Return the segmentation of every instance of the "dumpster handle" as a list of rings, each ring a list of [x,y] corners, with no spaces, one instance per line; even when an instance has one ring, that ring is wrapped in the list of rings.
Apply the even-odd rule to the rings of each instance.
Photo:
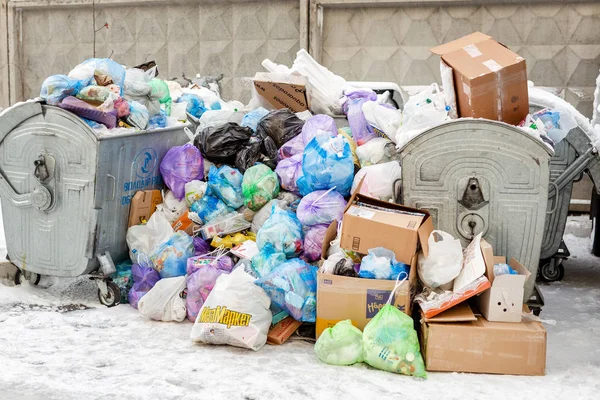
[[[37,208],[41,211],[45,211],[49,209],[52,204],[52,197],[50,191],[43,186],[36,186],[32,192],[24,194],[18,194],[0,170],[0,197],[4,197],[11,202],[12,205],[20,208],[33,206]]]
[[[115,200],[116,192],[116,179],[113,175],[109,174],[107,174],[107,178],[108,178],[112,179],[113,183],[112,188],[112,195],[110,199],[106,199],[110,201],[111,201]]]
[[[555,197],[555,203],[553,208],[551,211],[547,211],[547,213],[548,215],[553,214],[555,213],[558,207],[558,196],[559,190],[557,184],[553,182],[549,182],[549,184],[553,186],[555,190],[555,194],[554,199]]]

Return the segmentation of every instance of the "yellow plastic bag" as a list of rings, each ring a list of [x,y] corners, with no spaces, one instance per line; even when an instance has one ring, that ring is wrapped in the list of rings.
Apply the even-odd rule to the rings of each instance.
[[[214,237],[210,245],[216,248],[222,246],[222,247],[230,249],[248,240],[256,241],[256,236],[253,232],[249,232],[243,233],[239,232],[233,235],[227,235],[223,237]]]

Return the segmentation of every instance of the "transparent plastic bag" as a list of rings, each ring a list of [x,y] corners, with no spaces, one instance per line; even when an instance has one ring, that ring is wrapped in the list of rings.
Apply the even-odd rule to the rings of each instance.
[[[287,207],[283,207],[278,199],[274,199],[269,201],[266,205],[256,212],[252,220],[252,224],[251,229],[252,232],[257,233],[271,215],[273,210],[273,205],[279,205],[280,208],[285,209]]]
[[[147,128],[150,116],[148,109],[142,104],[136,101],[132,100],[128,100],[130,113],[126,120],[128,124],[138,129],[143,130]]]
[[[320,259],[322,254],[322,248],[326,232],[329,225],[321,224],[310,226],[306,231],[304,237],[304,251],[303,256],[307,261],[311,262],[316,261]]]
[[[293,318],[302,322],[316,322],[316,278],[317,268],[306,263],[300,259],[294,258],[280,265],[274,269],[267,275],[257,280],[256,284],[263,288],[273,303],[285,311]]]
[[[343,253],[338,251],[327,258],[323,263],[320,271],[324,273],[336,275],[354,277],[359,277],[354,267],[352,260]]]
[[[359,160],[361,167],[382,163],[390,160],[386,158],[386,147],[391,147],[391,151],[395,149],[395,146],[393,142],[387,139],[377,137],[373,139],[361,146],[357,147],[356,154]],[[391,155],[395,154],[393,151]]]
[[[254,277],[245,272],[243,268],[236,268],[229,274],[221,274],[218,278],[214,287],[202,307],[190,334],[190,338],[195,342],[200,342],[212,344],[225,344],[250,349],[257,351],[265,345],[272,317],[269,307],[271,302],[269,298],[261,288],[254,284]]]
[[[256,241],[259,249],[264,249],[266,245],[271,245],[276,252],[284,252],[288,258],[299,256],[303,249],[303,235],[302,226],[295,214],[289,211],[283,210],[276,205],[273,205],[271,216],[266,221],[258,232]]]
[[[242,126],[251,128],[251,129],[256,132],[258,124],[262,118],[266,116],[269,112],[268,110],[262,107],[259,107],[249,112],[244,116],[240,125]]]
[[[169,190],[163,193],[163,202],[157,206],[156,212],[164,215],[171,225],[174,223],[187,212],[187,204],[184,200],[180,200],[176,198],[173,192]]]
[[[113,93],[109,88],[95,85],[92,85],[81,88],[77,94],[76,97],[87,102],[95,102],[99,105],[105,102],[108,98],[116,99],[118,96]]]
[[[377,248],[368,250],[368,255],[363,258],[360,267],[359,274],[359,278],[387,280],[407,279],[410,271],[410,266],[400,262],[396,261],[394,253],[390,250],[380,247]]]
[[[251,227],[251,223],[247,221],[242,214],[235,212],[237,213],[227,214],[213,219],[208,223],[203,226],[200,230],[200,233],[204,239],[211,239],[216,236],[225,235],[245,230]]]
[[[245,171],[243,179],[242,188],[245,201],[244,202],[251,210],[257,211],[279,194],[279,182],[276,174],[267,166],[263,164],[258,164]]]
[[[184,320],[186,316],[186,306],[182,294],[186,286],[186,280],[185,276],[179,276],[165,279],[160,279],[140,300],[138,304],[138,309],[143,316],[154,320],[168,322],[175,321],[180,322]]]
[[[85,73],[89,74],[91,72],[90,80],[95,77],[102,76],[108,77],[111,82],[121,88],[123,87],[126,77],[126,71],[123,66],[113,60],[106,58],[91,58],[76,66],[70,73],[70,74],[81,76]]]
[[[429,252],[426,259],[421,251],[418,260],[418,268],[419,278],[423,284],[431,288],[441,287],[443,289],[450,290],[453,288],[445,286],[451,284],[461,271],[463,259],[463,250],[460,240],[445,232],[438,230],[433,230],[428,239]]]
[[[360,193],[372,197],[387,201],[393,200],[395,183],[401,179],[401,169],[400,165],[396,160],[391,162],[364,167],[359,170],[354,179],[351,192],[354,192],[362,179],[362,184],[360,189]]]
[[[276,252],[272,245],[267,244],[260,252],[251,259],[251,266],[257,277],[261,278],[267,275],[274,269],[288,260],[285,254],[280,252]]]
[[[332,137],[337,136],[338,130],[335,122],[333,118],[327,115],[322,114],[318,114],[308,119],[302,128],[301,134],[302,140],[304,147],[318,134],[323,132],[328,133]]]
[[[194,249],[193,240],[188,234],[183,231],[178,231],[168,240],[158,246],[150,256],[150,260],[154,268],[158,271],[161,278],[167,278],[185,275],[187,259],[194,255]]]
[[[225,165],[219,168],[212,166],[209,171],[208,178],[208,187],[210,188],[211,194],[216,195],[229,207],[237,209],[244,205],[244,196],[242,190],[242,182],[244,177],[238,170]]]
[[[197,95],[189,93],[184,93],[178,98],[177,103],[183,102],[187,103],[186,112],[199,119],[207,109],[205,106],[204,101]]]
[[[374,132],[377,133],[384,134],[389,140],[395,140],[395,135],[402,122],[402,112],[390,106],[381,104],[375,101],[366,101],[362,106],[362,110],[367,123],[372,127]]]
[[[227,206],[222,200],[217,197],[206,195],[191,205],[190,210],[198,215],[198,216],[205,225],[218,217],[235,212],[235,210]]]
[[[185,199],[189,207],[194,203],[202,198],[206,193],[208,187],[207,183],[199,180],[193,180],[186,183],[184,187],[185,189]]]
[[[129,254],[132,262],[135,263],[138,259],[138,255],[143,254],[149,255],[154,250],[156,246],[168,240],[174,233],[172,226],[163,213],[155,212],[149,219],[145,225],[136,225],[132,226],[127,230],[126,239],[127,244],[130,250]]]
[[[279,177],[281,188],[288,191],[299,193],[296,183],[300,176],[302,176],[302,154],[297,154],[293,156],[282,160],[277,165],[275,172]]]
[[[306,195],[316,190],[327,190],[333,188],[343,196],[349,196],[354,174],[354,166],[349,145],[343,137],[339,136],[332,138],[327,134],[318,134],[306,147],[303,154],[303,162],[302,164],[303,176],[299,178],[297,184],[301,194]]]
[[[362,108],[363,104],[368,101],[376,101],[377,97],[376,93],[370,90],[365,90],[364,89],[345,92],[346,100],[343,105],[343,110],[347,117],[349,125],[351,129],[353,137],[359,147],[377,136],[372,127],[367,121],[364,115]]]
[[[350,365],[363,362],[363,343],[362,339],[363,333],[357,328],[353,326],[351,320],[345,320],[339,322],[330,328],[326,328],[321,334],[315,344],[314,350],[319,360],[327,364],[336,365]]]
[[[262,137],[271,137],[278,148],[301,133],[304,122],[296,116],[293,112],[286,108],[270,112],[259,121],[256,130],[257,134]]]
[[[202,155],[198,149],[189,143],[182,146],[171,147],[161,162],[160,167],[160,171],[166,186],[170,188],[176,197],[181,201],[185,196],[185,184],[191,181],[204,178],[204,167]]]
[[[573,128],[578,126],[576,121],[566,109],[554,108],[552,109],[545,109],[537,112],[532,115],[534,121],[540,121],[544,128],[548,137],[556,144],[563,140]],[[539,126],[539,123],[535,124]]]
[[[321,190],[313,192],[303,197],[298,206],[297,211],[297,217],[303,225],[308,226],[323,224],[329,225],[332,221],[336,220],[341,221],[346,205],[344,197],[332,189],[327,190]]]

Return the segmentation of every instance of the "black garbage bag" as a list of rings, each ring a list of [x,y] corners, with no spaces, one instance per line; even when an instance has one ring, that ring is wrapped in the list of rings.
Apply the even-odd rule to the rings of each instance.
[[[205,158],[214,163],[234,164],[238,154],[248,143],[254,132],[249,128],[240,126],[235,123],[228,123],[215,127],[209,127],[201,131],[197,135],[194,140],[194,144],[201,152]]]
[[[272,111],[260,120],[257,126],[257,133],[264,138],[268,137],[272,138],[278,149],[284,144],[301,133],[304,122],[288,109],[279,109],[281,110]]]
[[[277,164],[278,148],[272,138],[267,136],[267,137],[263,138],[261,146],[261,152],[263,156],[262,162],[274,170],[276,168]]]
[[[256,138],[252,138],[250,142],[243,147],[236,155],[235,162],[235,167],[243,174],[246,170],[254,165],[261,158],[261,154],[262,140],[253,140]]]

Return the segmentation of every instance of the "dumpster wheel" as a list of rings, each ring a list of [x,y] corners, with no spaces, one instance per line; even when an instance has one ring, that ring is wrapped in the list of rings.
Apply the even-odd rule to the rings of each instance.
[[[539,275],[541,280],[546,282],[550,282],[561,281],[564,277],[565,270],[561,259],[551,258],[540,263],[539,271]]]
[[[26,281],[30,281],[28,282],[36,287],[39,283],[41,278],[41,275],[39,274],[27,271],[22,271],[21,269],[17,269],[17,271],[15,275],[14,280],[15,285],[20,285]]]
[[[100,288],[98,290],[98,296],[100,303],[108,307],[112,307],[120,304],[121,298],[120,291],[119,287],[115,283],[111,281],[106,281],[106,294],[103,294]]]

